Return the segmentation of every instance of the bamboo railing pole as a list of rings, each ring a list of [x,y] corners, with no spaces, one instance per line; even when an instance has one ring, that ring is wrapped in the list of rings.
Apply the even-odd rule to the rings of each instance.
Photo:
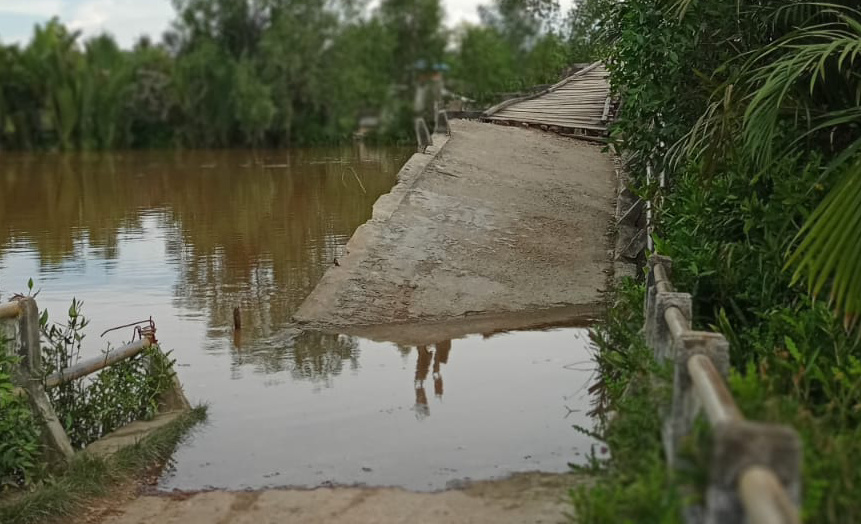
[[[708,417],[709,421],[712,425],[743,420],[743,416],[739,410],[730,392],[726,386],[722,377],[715,367],[711,359],[704,355],[692,355],[687,362],[687,368],[694,386]]]
[[[130,358],[138,354],[151,345],[149,337],[144,339],[134,342],[108,352],[103,355],[82,361],[74,365],[47,376],[45,380],[45,387],[49,389],[78,378],[82,377],[126,359]]]
[[[21,310],[18,301],[13,301],[1,304],[0,305],[0,319],[8,319],[15,318],[19,315]]]
[[[798,510],[790,499],[777,477],[771,470],[758,466],[753,466],[746,469],[740,477],[738,489],[748,520],[752,524],[800,524]]]

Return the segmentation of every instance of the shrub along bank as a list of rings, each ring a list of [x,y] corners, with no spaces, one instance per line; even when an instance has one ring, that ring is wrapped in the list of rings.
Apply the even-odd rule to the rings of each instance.
[[[132,421],[150,419],[157,413],[159,396],[172,385],[173,361],[156,347],[151,347],[134,357],[109,367],[94,375],[72,381],[47,391],[52,405],[74,448],[81,449],[99,438]],[[30,409],[26,397],[15,395],[13,377],[19,358],[7,354],[0,345],[0,452],[0,492],[31,488],[45,482],[52,482],[44,460],[39,428]],[[82,302],[73,299],[65,323],[50,323],[47,310],[43,312],[40,319],[42,330],[44,371],[46,375],[75,364],[79,359],[88,321],[81,313]]]
[[[810,522],[856,522],[861,520],[861,471],[855,466],[861,458],[861,345],[857,321],[861,306],[861,114],[861,13],[852,7],[855,2],[715,1],[630,0],[605,5],[602,19],[613,88],[625,100],[613,132],[614,147],[626,160],[635,190],[655,203],[656,250],[673,258],[675,287],[693,294],[695,328],[719,330],[730,341],[733,370],[729,386],[748,418],[793,425],[804,438],[803,517]],[[578,515],[587,522],[674,522],[682,498],[660,460],[659,428],[654,415],[660,396],[643,377],[656,371],[640,340],[642,290],[630,282],[619,289],[608,320],[597,332],[607,408],[620,416],[603,428],[614,457],[594,487],[574,493]],[[647,179],[646,165],[665,175],[666,185],[659,188],[658,176]]]

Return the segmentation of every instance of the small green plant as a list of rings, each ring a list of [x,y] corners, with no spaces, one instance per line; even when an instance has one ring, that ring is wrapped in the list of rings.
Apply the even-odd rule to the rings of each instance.
[[[19,496],[0,500],[0,521],[4,524],[32,524],[68,518],[87,508],[89,502],[93,499],[107,495],[114,485],[133,479],[165,463],[178,445],[196,425],[206,420],[207,406],[198,406],[165,426],[158,429],[137,444],[123,449],[111,458],[105,459],[82,453],[76,455],[62,474],[48,478],[30,491]]]
[[[74,447],[82,448],[106,434],[132,421],[153,418],[158,408],[158,396],[171,386],[173,374],[173,361],[156,347],[151,347],[134,357],[113,365],[90,377],[85,377],[65,383],[48,391],[52,404]],[[81,312],[83,304],[74,298],[69,309],[67,322],[63,324],[49,324],[47,311],[41,315],[42,331],[45,343],[43,350],[45,374],[50,374],[68,367],[80,360],[82,344],[89,321]]]
[[[5,342],[0,338],[0,492],[10,487],[20,488],[30,485],[39,467],[41,451],[39,429],[33,418],[26,398],[16,394],[12,377],[18,365],[18,358],[7,354],[5,348]]]
[[[588,471],[596,477],[594,482],[572,490],[571,497],[575,510],[576,522],[603,523],[681,523],[681,498],[664,460],[661,439],[661,421],[657,414],[658,405],[669,400],[668,370],[656,365],[651,352],[644,344],[640,331],[642,323],[643,286],[630,278],[616,285],[605,320],[595,328],[592,338],[598,349],[596,356],[601,379],[598,389],[598,408],[594,411],[599,418],[599,434],[611,451],[610,461],[594,461]]]

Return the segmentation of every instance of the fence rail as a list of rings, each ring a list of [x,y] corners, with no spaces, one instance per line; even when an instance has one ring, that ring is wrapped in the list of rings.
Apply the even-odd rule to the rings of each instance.
[[[66,461],[75,454],[63,426],[59,421],[47,395],[46,390],[85,376],[135,356],[155,344],[155,328],[152,322],[149,328],[137,329],[140,339],[96,357],[82,361],[44,377],[42,362],[41,335],[38,306],[32,297],[19,297],[10,302],[0,304],[0,338],[7,341],[5,350],[21,357],[20,365],[13,378],[17,386],[15,392],[27,397],[33,411],[43,428],[42,435],[50,460]],[[160,403],[172,408],[187,409],[188,404],[178,380],[174,374],[172,387],[161,395]]]
[[[17,301],[0,304],[0,319],[4,319],[13,318],[17,317],[20,312],[20,308]]]
[[[101,356],[95,357],[79,362],[74,365],[51,374],[46,377],[44,385],[46,389],[50,389],[71,381],[88,375],[122,361],[134,357],[146,349],[152,346],[152,341],[149,337],[139,340],[107,352]]]
[[[664,426],[664,448],[670,468],[685,468],[679,452],[685,440],[692,436],[696,418],[704,412],[713,432],[713,446],[706,497],[703,506],[686,508],[685,517],[688,522],[715,524],[747,522],[751,524],[795,524],[800,522],[798,506],[800,501],[802,444],[797,432],[787,426],[746,421],[726,384],[729,367],[729,344],[723,336],[716,333],[691,330],[691,298],[689,294],[675,292],[670,279],[672,261],[666,257],[654,255],[649,259],[649,272],[645,302],[646,338],[658,361],[674,363],[673,398]]]

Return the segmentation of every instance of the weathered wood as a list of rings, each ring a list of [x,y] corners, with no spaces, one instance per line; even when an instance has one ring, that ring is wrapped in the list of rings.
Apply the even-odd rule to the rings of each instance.
[[[40,318],[37,304],[31,296],[16,300],[19,309],[13,349],[21,357],[20,368],[15,375],[16,382],[25,389],[31,410],[42,427],[41,438],[46,450],[47,461],[52,463],[68,461],[73,455],[74,451],[62,425],[59,421],[42,384],[42,364]]]
[[[45,387],[49,389],[90,374],[109,366],[132,357],[140,353],[147,348],[151,346],[151,342],[148,338],[144,338],[108,352],[103,355],[82,361],[74,365],[47,376],[45,380]]]
[[[607,79],[608,73],[601,62],[595,63],[542,92],[528,96],[506,101],[485,111],[485,118],[489,120],[505,120],[522,124],[562,127],[574,130],[596,131],[601,134],[606,134],[609,107],[605,108],[606,102],[610,95]]]
[[[687,369],[698,396],[702,403],[710,423],[714,425],[742,420],[742,415],[735,402],[721,375],[717,370],[709,357],[701,354],[690,356],[687,362]]]
[[[516,119],[514,118],[490,118],[490,120],[506,120],[520,123],[553,125],[575,129],[583,129],[604,132],[606,131],[606,126],[597,125],[593,120],[584,121],[574,120],[566,121],[566,120],[531,118]]]
[[[577,72],[565,79],[545,90],[526,96],[512,99],[504,101],[496,105],[485,111],[485,116],[490,116],[504,108],[516,103],[536,98],[553,92],[572,81],[581,79],[599,67],[603,70],[603,64],[596,62]],[[604,73],[606,76],[606,69]]]
[[[18,316],[20,312],[20,307],[17,301],[14,301],[0,304],[0,319],[14,318]]]
[[[744,471],[739,480],[739,491],[748,521],[752,524],[801,524],[798,512],[775,474],[770,470],[760,466],[753,466]]]

